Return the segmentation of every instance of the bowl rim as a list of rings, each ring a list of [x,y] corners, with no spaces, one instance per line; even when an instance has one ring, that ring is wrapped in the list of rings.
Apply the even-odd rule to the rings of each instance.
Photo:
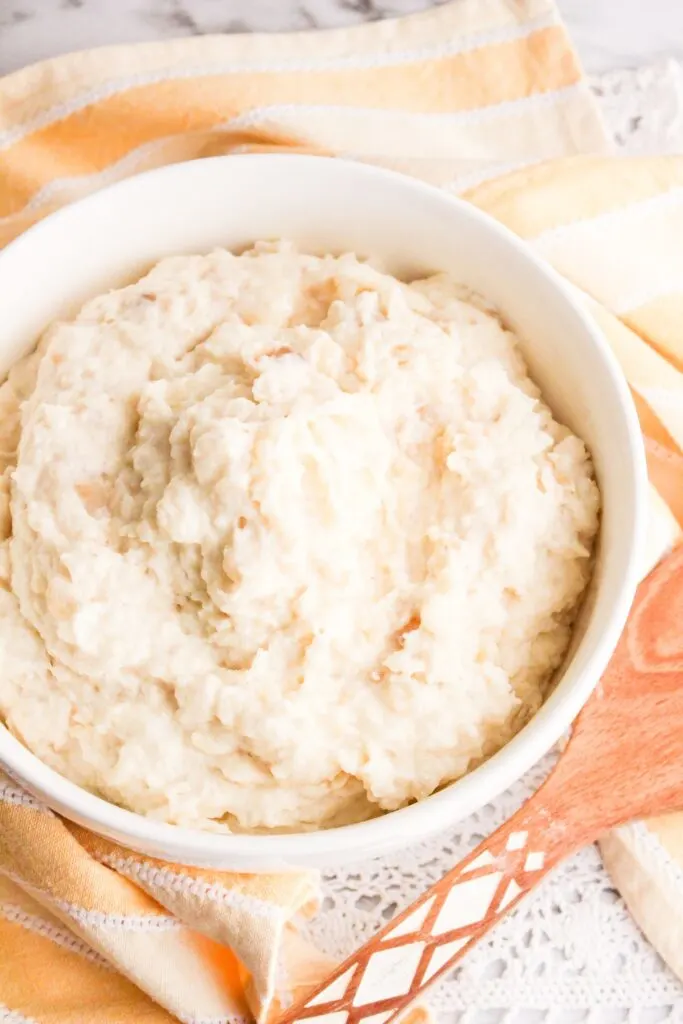
[[[356,176],[359,187],[368,179],[397,180],[417,194],[429,195],[473,221],[484,234],[497,236],[551,285],[588,336],[622,413],[620,458],[627,468],[633,504],[627,545],[629,554],[622,568],[622,582],[607,623],[586,666],[565,693],[560,686],[518,734],[488,760],[457,781],[418,802],[362,822],[315,831],[281,834],[215,833],[157,821],[118,806],[78,786],[44,763],[0,724],[0,764],[14,780],[45,796],[46,802],[64,816],[104,835],[116,833],[118,842],[165,851],[160,856],[186,864],[238,862],[263,871],[262,863],[300,865],[332,861],[372,849],[373,856],[408,843],[411,838],[428,836],[484,806],[520,778],[559,740],[592,692],[607,665],[627,619],[639,579],[647,511],[647,473],[643,438],[628,385],[603,333],[576,299],[576,289],[508,228],[472,204],[431,185],[398,172],[355,161],[303,154],[230,154],[156,168],[112,184],[56,211],[27,229],[0,252],[0,281],[5,264],[21,249],[41,243],[41,235],[107,201],[109,194],[136,187],[140,179],[170,179],[192,174],[192,167],[233,161],[286,162],[289,171],[298,164],[345,164],[348,172]]]

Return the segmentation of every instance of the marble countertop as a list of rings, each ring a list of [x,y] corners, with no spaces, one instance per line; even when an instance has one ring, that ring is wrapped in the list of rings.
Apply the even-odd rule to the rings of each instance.
[[[61,53],[105,44],[147,41],[178,36],[219,32],[276,31],[339,27],[384,17],[393,17],[422,10],[441,0],[0,0],[0,74]],[[595,74],[614,69],[631,68],[672,57],[683,59],[683,3],[676,0],[583,0],[557,0],[588,73]]]

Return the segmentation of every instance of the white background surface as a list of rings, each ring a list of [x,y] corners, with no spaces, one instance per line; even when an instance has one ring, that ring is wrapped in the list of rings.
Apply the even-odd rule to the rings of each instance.
[[[63,52],[116,42],[131,42],[211,32],[296,30],[335,27],[423,10],[440,0],[0,0],[0,74]],[[613,69],[639,66],[669,57],[683,57],[683,0],[557,0],[588,72],[593,74]]]

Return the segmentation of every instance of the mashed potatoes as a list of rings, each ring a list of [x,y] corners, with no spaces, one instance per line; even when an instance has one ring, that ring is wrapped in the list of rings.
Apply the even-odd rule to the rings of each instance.
[[[137,812],[192,827],[242,829],[314,828],[368,816],[425,796],[503,744],[540,705],[548,679],[566,651],[576,607],[589,576],[600,501],[584,444],[555,422],[526,371],[514,338],[484,306],[471,304],[445,275],[405,285],[351,256],[316,258],[285,244],[260,244],[239,257],[226,252],[165,259],[138,283],[89,301],[73,321],[52,326],[33,355],[14,368],[1,390],[0,711],[11,730],[39,757],[77,783]]]

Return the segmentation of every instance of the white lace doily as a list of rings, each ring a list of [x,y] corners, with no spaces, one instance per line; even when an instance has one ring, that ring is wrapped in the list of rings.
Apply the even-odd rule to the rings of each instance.
[[[607,126],[616,142],[619,151],[627,155],[644,155],[669,152],[683,152],[683,64],[670,60],[659,64],[628,71],[612,72],[592,79],[592,89],[601,109]]]
[[[596,849],[591,847],[561,866],[513,915],[499,925],[490,938],[469,954],[462,967],[431,993],[430,1003],[447,1024],[655,1024],[683,1022],[683,987],[645,940],[609,880]],[[454,865],[470,849],[503,822],[538,785],[551,764],[548,758],[502,798],[431,842],[409,848],[398,858],[359,863],[324,876],[326,897],[322,911],[309,927],[309,935],[324,950],[341,959]],[[659,66],[605,75],[593,81],[593,90],[619,150],[627,155],[683,151],[683,66],[670,62]]]
[[[604,870],[597,849],[591,846],[559,867],[520,908],[497,927],[487,941],[474,948],[458,971],[430,993],[429,1001],[442,1021],[460,1024],[644,1024],[683,1021],[683,988],[638,930]],[[340,959],[365,941],[373,932],[440,877],[482,839],[508,818],[543,779],[553,759],[548,758],[494,803],[432,841],[408,848],[401,856],[360,862],[324,876],[325,901],[321,912],[306,930],[320,948]]]

